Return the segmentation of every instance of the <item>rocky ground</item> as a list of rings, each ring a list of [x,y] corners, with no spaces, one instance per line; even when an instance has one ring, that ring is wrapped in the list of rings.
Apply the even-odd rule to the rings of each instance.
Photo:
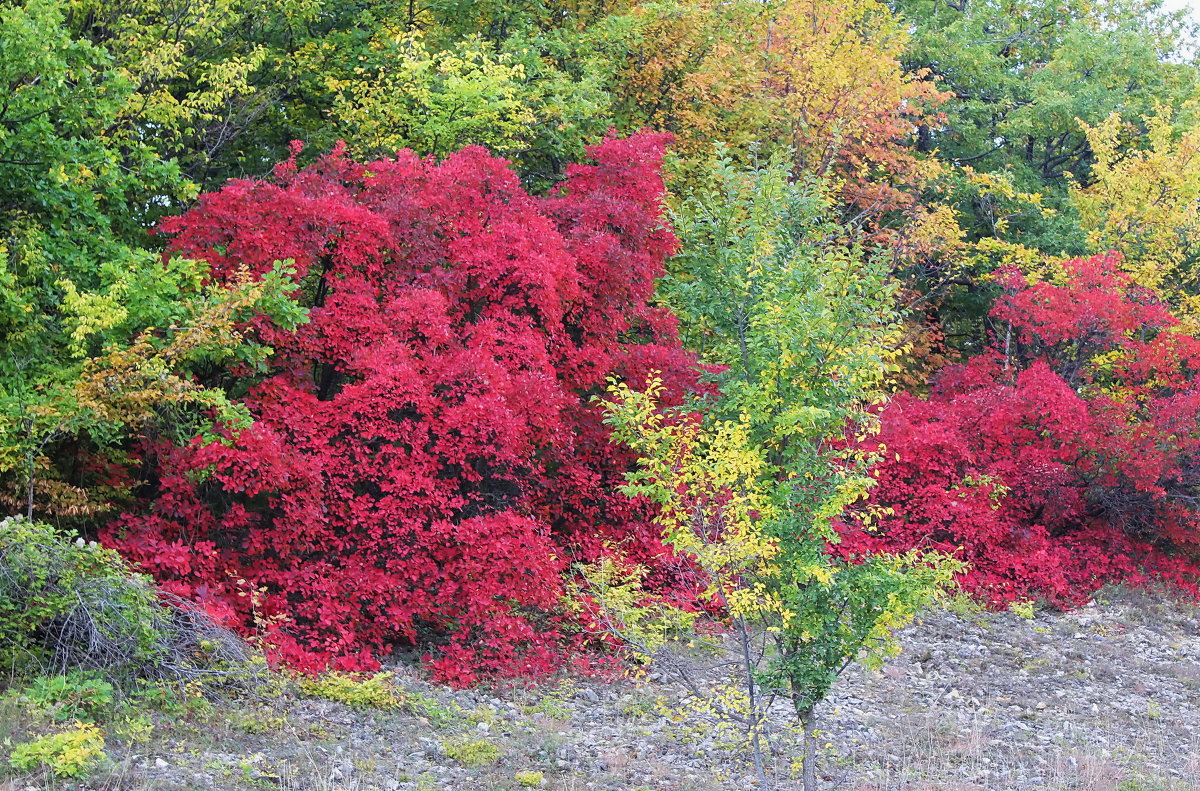
[[[1030,619],[963,608],[930,614],[903,634],[904,652],[878,670],[850,669],[823,708],[820,773],[823,788],[874,791],[897,789],[1084,789],[1092,791],[1200,791],[1200,615],[1194,605],[1147,593],[1111,592],[1072,614],[1040,613]],[[109,744],[114,763],[82,789],[379,789],[385,791],[499,791],[535,787],[567,791],[740,791],[757,787],[746,763],[731,754],[725,732],[682,713],[685,690],[654,674],[638,682],[569,679],[531,689],[451,691],[426,685],[412,670],[396,670],[405,703],[399,710],[358,709],[327,700],[291,694],[155,718],[153,733]],[[778,789],[797,788],[786,744],[772,762]],[[2,791],[68,786],[34,776],[0,782]]]

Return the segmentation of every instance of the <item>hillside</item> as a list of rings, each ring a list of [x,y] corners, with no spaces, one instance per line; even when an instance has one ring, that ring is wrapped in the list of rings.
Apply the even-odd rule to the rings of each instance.
[[[853,669],[842,678],[821,710],[827,747],[821,763],[822,787],[866,791],[890,789],[1145,791],[1193,791],[1200,788],[1200,621],[1195,606],[1156,594],[1107,590],[1090,605],[1068,614],[1039,613],[1033,618],[968,610],[932,612],[902,634],[903,652],[878,671]],[[276,698],[248,699],[153,715],[154,729],[147,742],[109,737],[113,764],[80,789],[381,789],[385,791],[508,791],[528,783],[548,789],[731,791],[755,787],[747,765],[734,760],[700,721],[676,723],[662,712],[675,710],[685,691],[652,672],[641,681],[565,678],[530,689],[494,688],[457,692],[427,684],[408,666],[393,669],[403,700],[400,710],[356,708],[289,690]],[[29,775],[10,780],[4,790],[60,787]],[[789,757],[780,755],[776,768],[784,770]]]
[[[725,791],[954,789],[1200,791],[1196,704],[1200,578],[1200,20],[1155,0],[0,0],[0,596],[0,791],[282,788],[321,791]]]

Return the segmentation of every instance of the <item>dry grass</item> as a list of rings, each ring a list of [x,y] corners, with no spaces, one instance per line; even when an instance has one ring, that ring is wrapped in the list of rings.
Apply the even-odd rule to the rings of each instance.
[[[911,718],[901,730],[908,734],[900,744],[892,745],[901,759],[892,765],[875,765],[872,778],[854,783],[854,791],[1086,791],[1200,791],[1200,745],[1194,745],[1186,766],[1180,769],[1177,776],[1166,776],[1150,768],[1169,756],[1164,753],[1164,739],[1175,737],[1151,726],[1131,735],[1123,750],[1112,750],[1098,741],[1077,734],[1078,741],[1053,749],[1049,760],[1035,754],[1015,752],[988,734],[979,723],[957,728],[933,716]],[[869,768],[865,760],[855,767],[854,774]]]

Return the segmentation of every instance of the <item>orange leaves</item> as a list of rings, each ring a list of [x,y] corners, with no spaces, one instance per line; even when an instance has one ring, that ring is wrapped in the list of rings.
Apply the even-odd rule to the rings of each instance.
[[[937,123],[936,108],[945,96],[920,74],[906,74],[900,60],[908,37],[886,6],[874,0],[854,0],[836,5],[812,0],[789,0],[769,7],[756,3],[645,4],[631,13],[633,28],[627,59],[616,75],[623,124],[641,123],[675,132],[683,157],[706,156],[714,142],[723,142],[738,150],[756,144],[764,150],[790,145],[800,170],[842,181],[846,202],[862,225],[875,225],[882,215],[912,205],[914,191],[941,171],[936,161],[922,157],[914,144],[919,126]]]
[[[764,55],[766,41],[760,12],[742,4],[704,2],[688,4],[645,4],[630,14],[633,26],[626,62],[616,75],[621,113],[633,126],[640,123],[677,133],[679,150],[686,155],[703,152],[715,141],[740,147],[769,137],[776,118],[770,95],[765,89]]]
[[[907,37],[887,8],[875,0],[852,0],[838,5],[812,0],[788,0],[772,23],[768,83],[790,125],[791,142],[801,169],[844,178],[847,201],[872,216],[909,204],[903,188],[918,185],[931,174],[906,142],[915,135],[919,124],[934,123],[933,112],[944,96],[923,78],[905,74],[900,59]]]

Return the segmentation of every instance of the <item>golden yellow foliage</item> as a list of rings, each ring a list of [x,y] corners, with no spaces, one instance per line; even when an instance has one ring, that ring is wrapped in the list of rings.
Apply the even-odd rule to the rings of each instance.
[[[1096,249],[1116,249],[1124,255],[1124,267],[1139,285],[1160,291],[1191,326],[1200,321],[1200,276],[1196,270],[1200,260],[1200,126],[1178,131],[1173,124],[1171,110],[1160,106],[1157,113],[1142,119],[1148,131],[1140,148],[1130,138],[1138,129],[1115,112],[1096,127],[1083,125],[1096,158],[1090,185],[1074,184],[1071,195],[1090,245]]]

